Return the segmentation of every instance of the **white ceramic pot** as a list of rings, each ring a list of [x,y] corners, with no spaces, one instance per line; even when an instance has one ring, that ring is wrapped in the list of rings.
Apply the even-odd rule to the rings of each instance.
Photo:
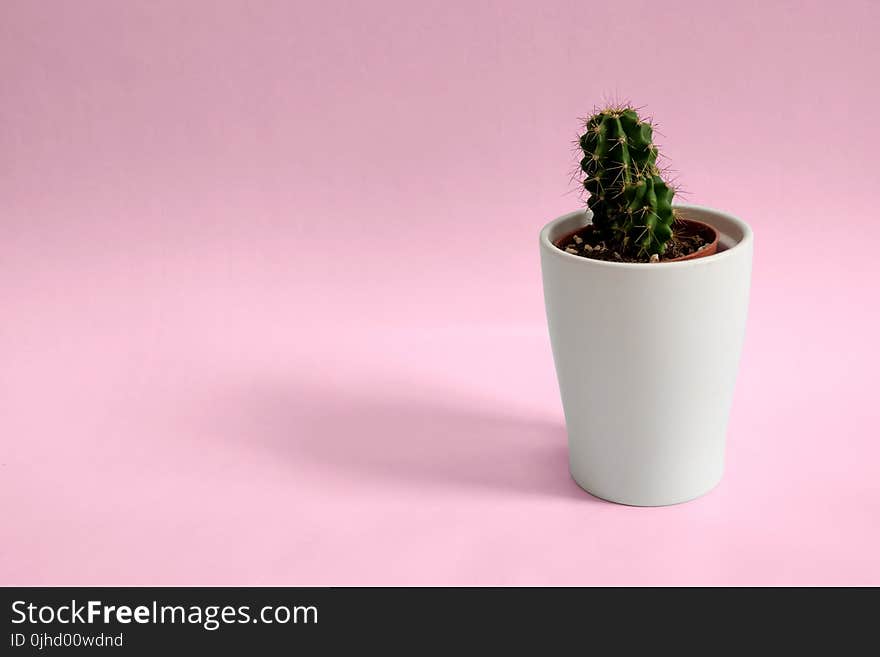
[[[590,222],[589,210],[570,213],[550,222],[540,233],[543,284],[550,337],[567,427],[571,475],[580,486],[599,498],[630,505],[657,506],[683,502],[703,495],[719,483],[723,472],[726,428],[743,341],[749,294],[753,241],[749,226],[735,217],[705,207],[681,205],[682,216],[712,224],[720,233],[719,254],[688,261],[650,264],[606,262],[569,254],[556,247],[553,242]]]

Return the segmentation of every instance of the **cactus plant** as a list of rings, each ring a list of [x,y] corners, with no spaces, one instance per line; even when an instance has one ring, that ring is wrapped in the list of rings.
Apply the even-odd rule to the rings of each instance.
[[[608,242],[616,252],[637,258],[663,254],[672,235],[672,226],[675,218],[672,202],[674,190],[663,178],[657,164],[658,151],[653,141],[653,129],[650,122],[641,118],[635,109],[629,106],[612,106],[597,112],[586,121],[586,130],[578,142],[584,154],[580,166],[585,175],[583,185],[590,194],[588,205],[593,213],[592,223],[600,238]]]

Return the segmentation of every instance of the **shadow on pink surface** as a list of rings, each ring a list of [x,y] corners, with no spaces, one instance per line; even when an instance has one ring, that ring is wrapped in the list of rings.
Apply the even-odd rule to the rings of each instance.
[[[341,477],[352,484],[388,487],[406,494],[434,489],[494,492],[563,498],[606,503],[582,491],[569,476],[564,426],[545,420],[506,414],[501,409],[481,408],[476,400],[460,404],[416,397],[371,399],[309,386],[292,386],[261,393],[251,391],[223,403],[236,418],[233,425],[238,438],[269,449],[277,459],[299,473],[307,469],[325,477]],[[222,425],[230,428],[225,416]]]

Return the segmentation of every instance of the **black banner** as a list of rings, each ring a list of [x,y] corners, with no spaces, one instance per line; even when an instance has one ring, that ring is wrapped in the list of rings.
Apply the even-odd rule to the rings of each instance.
[[[609,589],[241,588],[6,588],[2,590],[4,626],[2,654],[93,654],[100,652],[139,654],[203,654],[210,649],[246,655],[261,649],[310,649],[322,654],[358,645],[373,652],[383,648],[409,646],[415,654],[437,647],[462,648],[478,637],[490,645],[543,646],[542,652],[561,641],[591,645],[600,639],[626,649],[646,640],[655,646],[683,646],[677,635],[694,640],[693,630],[721,632],[730,641],[752,633],[785,633],[788,625],[793,636],[807,627],[813,632],[828,627],[832,611],[846,611],[850,630],[871,627],[877,591],[836,591],[819,597],[794,590],[756,590],[735,592],[728,590]],[[747,603],[738,608],[733,604],[741,599]]]

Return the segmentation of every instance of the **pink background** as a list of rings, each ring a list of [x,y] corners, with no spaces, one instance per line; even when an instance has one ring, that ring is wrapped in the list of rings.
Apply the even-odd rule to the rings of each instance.
[[[877,399],[880,259],[878,202],[880,2],[342,2],[2,1],[0,17],[0,583],[28,584],[880,584],[880,406]],[[604,503],[582,492],[568,477],[563,423],[543,315],[536,233],[545,222],[581,204],[570,176],[578,117],[613,96],[647,106],[659,121],[664,147],[692,201],[735,213],[753,225],[756,241],[751,315],[729,432],[727,477],[704,499],[672,508],[638,509]]]

